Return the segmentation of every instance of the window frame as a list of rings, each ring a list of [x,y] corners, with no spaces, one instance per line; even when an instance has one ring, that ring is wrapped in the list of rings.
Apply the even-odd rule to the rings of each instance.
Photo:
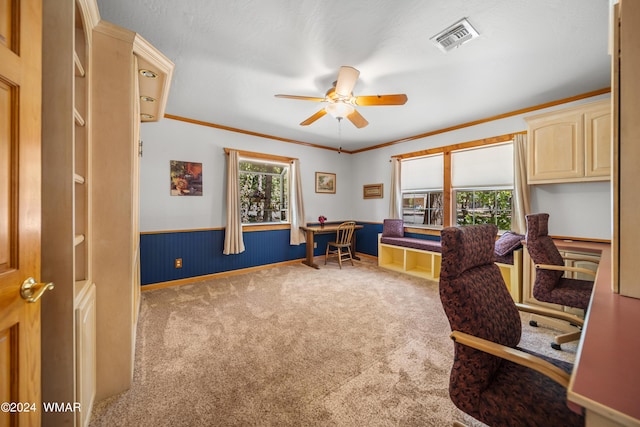
[[[527,134],[523,131],[477,140],[454,144],[448,146],[438,147],[399,155],[391,156],[402,161],[417,157],[420,157],[443,153],[444,169],[443,202],[443,226],[432,226],[416,224],[410,224],[412,228],[437,230],[457,224],[456,213],[456,209],[455,188],[452,187],[452,175],[451,154],[455,151],[463,150],[496,144],[501,144],[514,140],[516,134]]]
[[[258,163],[275,164],[285,166],[288,170],[288,175],[286,188],[287,194],[286,201],[287,221],[271,222],[241,223],[242,227],[248,229],[245,231],[255,231],[281,229],[289,229],[291,225],[290,195],[291,189],[291,167],[296,158],[247,151],[237,150],[238,154],[238,162],[249,161]],[[224,150],[227,155],[231,149],[225,147]],[[244,173],[240,169],[238,164],[238,174]]]

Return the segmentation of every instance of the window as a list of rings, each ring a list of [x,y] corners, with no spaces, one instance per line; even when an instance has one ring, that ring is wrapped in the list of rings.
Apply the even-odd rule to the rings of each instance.
[[[401,184],[403,217],[405,224],[441,227],[452,225],[466,225],[488,223],[496,224],[500,230],[511,230],[512,202],[514,181],[513,134],[498,137],[425,150],[401,156]]]
[[[511,222],[512,189],[498,190],[491,189],[489,190],[456,190],[456,224],[461,225],[484,224],[496,224],[500,230],[511,230]]]
[[[251,159],[240,159],[239,164],[241,218],[242,224],[289,223],[289,164]]]
[[[443,178],[444,174],[442,153],[434,155],[404,160],[401,167],[401,179],[403,203],[403,219],[405,224],[439,226],[443,226]]]
[[[513,143],[509,142],[504,144],[497,144],[452,152],[451,162],[452,178],[452,185],[455,195],[455,216],[457,225],[494,224],[501,230],[511,230],[512,195],[513,185]]]
[[[425,191],[423,192],[409,192],[403,193],[403,219],[406,224],[428,225],[439,226],[443,225],[443,191]]]

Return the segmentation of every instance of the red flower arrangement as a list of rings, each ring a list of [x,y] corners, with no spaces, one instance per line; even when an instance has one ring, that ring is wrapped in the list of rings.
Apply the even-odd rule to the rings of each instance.
[[[321,225],[325,225],[324,224],[327,219],[325,216],[322,215],[318,217],[318,221],[319,221]]]

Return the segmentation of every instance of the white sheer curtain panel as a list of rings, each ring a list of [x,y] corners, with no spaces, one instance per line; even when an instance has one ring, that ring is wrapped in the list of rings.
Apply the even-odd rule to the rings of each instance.
[[[291,224],[290,235],[290,245],[299,245],[305,242],[305,234],[299,227],[305,225],[305,215],[303,201],[303,194],[300,171],[299,160],[295,160],[291,161],[290,176],[290,187],[289,191],[290,197]]]
[[[514,165],[514,187],[512,203],[512,231],[522,234],[526,234],[526,221],[525,216],[531,212],[530,205],[530,188],[527,182],[526,157],[526,152],[527,136],[524,134],[516,134],[513,141]]]
[[[391,160],[392,168],[390,202],[389,217],[391,219],[402,219],[402,201],[401,178],[401,160],[398,158],[392,158]]]
[[[243,253],[245,249],[243,238],[240,203],[239,174],[239,158],[237,150],[229,150],[227,162],[227,180],[226,211],[227,223],[226,221],[224,248],[223,253],[226,255]]]

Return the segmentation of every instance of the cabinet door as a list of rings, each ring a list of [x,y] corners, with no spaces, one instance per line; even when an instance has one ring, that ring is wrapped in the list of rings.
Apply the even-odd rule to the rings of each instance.
[[[577,252],[565,252],[561,254],[566,258],[565,265],[582,268],[597,272],[599,260],[599,257],[592,254]],[[566,277],[583,280],[587,280],[594,281],[594,276],[585,273],[577,272],[566,273]]]
[[[577,180],[584,176],[584,137],[583,114],[577,110],[573,110],[547,114],[529,121],[528,168],[528,179],[530,183],[554,182],[560,180]]]
[[[585,112],[585,149],[586,155],[585,172],[585,176],[590,177],[596,177],[600,176],[609,177],[611,174],[611,153],[612,133],[611,110],[610,102],[605,100],[605,103],[599,105],[595,108]]]

